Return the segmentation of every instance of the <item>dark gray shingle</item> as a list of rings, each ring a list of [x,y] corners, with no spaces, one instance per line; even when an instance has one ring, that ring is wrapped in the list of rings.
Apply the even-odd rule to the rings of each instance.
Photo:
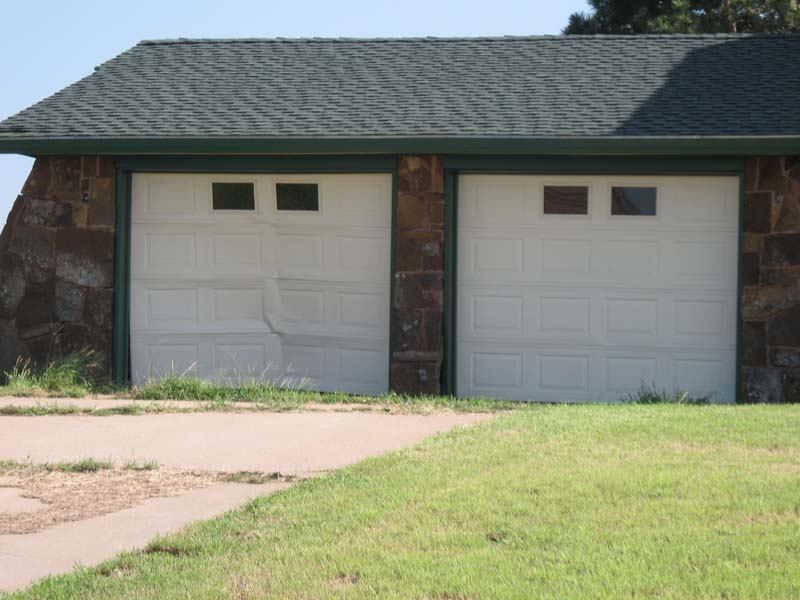
[[[1,123],[0,139],[41,138],[290,137],[444,137],[763,136],[800,135],[800,34],[792,35],[569,36],[564,37],[416,39],[194,40],[145,41],[100,66],[93,74]]]

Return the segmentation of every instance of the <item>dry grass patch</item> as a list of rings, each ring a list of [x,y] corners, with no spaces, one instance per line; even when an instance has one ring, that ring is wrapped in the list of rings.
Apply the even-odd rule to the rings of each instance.
[[[0,487],[11,487],[23,489],[23,496],[40,500],[46,505],[39,510],[21,513],[5,513],[0,506],[0,534],[19,534],[32,533],[59,524],[112,513],[138,505],[151,498],[175,496],[192,489],[206,487],[223,481],[222,475],[216,473],[192,471],[159,467],[151,461],[136,462],[133,469],[130,462],[118,467],[102,463],[102,467],[82,469],[76,466],[89,464],[89,458],[71,463],[60,463],[44,465],[7,462],[0,463]]]

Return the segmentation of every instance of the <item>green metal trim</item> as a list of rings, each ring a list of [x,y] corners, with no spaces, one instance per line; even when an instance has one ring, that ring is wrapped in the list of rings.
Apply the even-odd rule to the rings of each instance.
[[[736,345],[735,358],[736,362],[735,383],[735,391],[734,391],[736,402],[739,404],[742,386],[743,319],[742,321],[743,309],[744,277],[744,258],[743,254],[744,244],[744,221],[745,201],[744,168],[739,174],[739,209],[738,242],[737,289],[736,328]]]
[[[456,362],[457,288],[457,248],[458,220],[457,216],[458,176],[455,172],[445,169],[444,176],[445,211],[444,216],[444,279],[443,312],[444,357],[442,369],[442,391],[444,395],[455,396],[457,392],[456,385],[457,366]]]
[[[115,236],[113,334],[112,378],[119,385],[126,385],[130,380],[129,365],[130,339],[130,281],[131,189],[131,175],[129,171],[117,169],[116,173],[115,208]]]
[[[133,155],[150,154],[365,154],[395,154],[558,155],[584,156],[597,155],[702,155],[725,156],[764,155],[800,155],[800,136],[726,137],[668,137],[656,138],[634,137],[499,137],[419,137],[229,138],[176,138],[5,138],[0,138],[0,153],[13,153],[34,155],[63,154]]]
[[[474,159],[461,157],[445,157],[444,162],[445,194],[444,327],[443,392],[448,395],[457,396],[456,374],[457,348],[457,248],[458,226],[458,175],[468,173],[513,174],[538,174],[679,175],[697,176],[734,175],[739,178],[739,224],[737,293],[736,388],[737,401],[741,382],[742,327],[743,261],[744,185],[744,159],[702,159],[616,159],[600,160],[581,157],[574,159],[509,157],[505,159],[491,157]]]
[[[651,175],[680,173],[684,175],[697,174],[707,175],[726,174],[739,174],[743,171],[744,162],[743,158],[693,157],[688,158],[664,157],[595,158],[589,157],[573,157],[569,158],[551,157],[471,157],[456,156],[444,158],[445,169],[457,170],[462,173],[523,174],[566,174],[633,175],[642,174]]]
[[[398,185],[397,160],[395,157],[394,162],[394,170],[392,174],[391,221],[390,248],[390,265],[389,316],[389,350],[388,354],[389,368],[389,390],[391,391],[391,368],[394,348],[396,343],[395,324],[396,320],[395,311],[395,283],[397,268],[397,255],[398,233],[397,215],[398,201],[397,195]]]
[[[115,160],[119,168],[137,172],[204,173],[370,173],[395,172],[397,162],[393,156],[370,155],[366,156],[348,156],[332,155],[330,156],[196,156],[122,157]]]

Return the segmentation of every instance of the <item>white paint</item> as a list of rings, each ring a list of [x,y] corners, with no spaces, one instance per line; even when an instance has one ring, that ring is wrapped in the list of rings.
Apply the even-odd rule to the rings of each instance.
[[[131,359],[134,383],[172,373],[185,373],[224,382],[252,376],[321,390],[379,394],[388,390],[391,209],[391,178],[387,175],[238,175],[138,174],[133,177],[132,206]],[[317,182],[320,192],[320,212],[276,211],[275,182]],[[215,181],[253,182],[256,193],[255,211],[212,211],[211,183]]]
[[[500,176],[468,175],[459,179],[457,389],[460,396],[482,396],[545,401],[615,401],[646,384],[661,390],[686,390],[695,395],[715,394],[716,401],[734,401],[735,373],[738,215],[738,180],[731,177],[640,177]],[[611,216],[611,186],[653,186],[658,189],[657,216]],[[589,187],[588,215],[544,215],[542,207],[544,185],[581,185]]]

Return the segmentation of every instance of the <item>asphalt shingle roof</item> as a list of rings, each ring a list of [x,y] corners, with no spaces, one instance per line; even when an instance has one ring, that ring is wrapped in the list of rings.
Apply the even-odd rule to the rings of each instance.
[[[0,139],[142,138],[399,137],[459,137],[758,136],[800,135],[800,34],[788,35],[567,36],[486,38],[161,40],[145,41],[98,67],[93,74],[0,123]]]

